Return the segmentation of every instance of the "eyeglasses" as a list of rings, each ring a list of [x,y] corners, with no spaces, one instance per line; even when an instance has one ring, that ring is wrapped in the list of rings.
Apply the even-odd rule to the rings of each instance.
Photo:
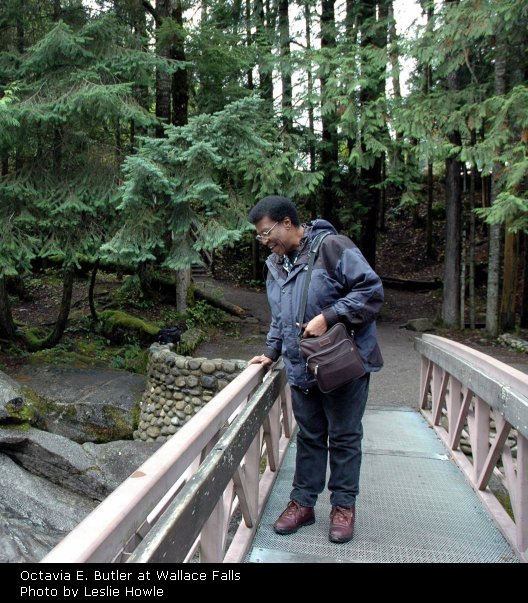
[[[278,220],[273,226],[266,231],[264,231],[260,234],[256,235],[256,239],[259,241],[267,240],[268,239],[271,232],[279,222]]]

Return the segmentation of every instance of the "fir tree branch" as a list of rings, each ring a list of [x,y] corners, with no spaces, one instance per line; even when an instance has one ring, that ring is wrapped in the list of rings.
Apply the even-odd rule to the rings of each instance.
[[[472,67],[471,66],[469,59],[469,49],[465,47],[464,52],[464,56],[466,65],[471,74],[472,78],[477,85],[479,85],[479,82]]]

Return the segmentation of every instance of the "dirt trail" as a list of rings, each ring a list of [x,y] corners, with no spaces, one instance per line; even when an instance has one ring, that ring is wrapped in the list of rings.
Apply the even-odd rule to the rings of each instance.
[[[419,334],[402,328],[409,320],[419,318],[436,319],[440,302],[440,291],[420,292],[409,292],[385,288],[385,301],[378,323],[380,342],[385,361],[385,367],[375,379],[387,379],[386,392],[390,390],[390,382],[394,383],[392,391],[396,392],[398,387],[406,396],[413,392],[418,378],[419,367],[417,354],[414,350],[414,340]],[[218,332],[199,346],[195,353],[196,356],[248,359],[255,355],[262,353],[271,316],[265,292],[247,289],[204,277],[198,281],[197,285],[218,296],[245,309],[248,315],[247,320],[232,319],[233,328],[231,332],[227,331]],[[514,352],[492,344],[480,332],[453,332],[438,329],[433,333],[446,337],[455,339],[518,369],[528,373],[528,355]],[[384,399],[388,400],[394,396],[384,395]]]

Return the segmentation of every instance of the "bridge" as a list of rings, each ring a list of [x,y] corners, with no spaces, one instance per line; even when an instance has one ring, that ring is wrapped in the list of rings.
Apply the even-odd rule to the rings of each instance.
[[[271,526],[289,498],[295,457],[295,425],[284,368],[279,364],[267,373],[258,365],[250,365],[112,493],[44,558],[42,563],[129,562],[279,563],[318,562],[483,562],[512,563],[528,561],[528,375],[464,345],[428,333],[414,343],[422,361],[418,410],[369,406],[364,419],[363,461],[357,523],[353,541],[338,545],[328,542],[329,499],[324,492],[316,508],[316,523],[288,536],[275,535]]]

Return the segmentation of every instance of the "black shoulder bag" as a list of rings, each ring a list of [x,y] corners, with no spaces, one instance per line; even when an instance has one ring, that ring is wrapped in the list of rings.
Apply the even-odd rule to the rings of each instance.
[[[354,341],[353,335],[348,333],[344,324],[339,322],[326,331],[322,336],[303,338],[302,333],[310,280],[315,260],[323,239],[332,232],[326,231],[316,236],[310,248],[308,267],[300,306],[298,319],[300,346],[301,352],[306,361],[307,370],[314,374],[319,388],[323,393],[329,393],[351,381],[364,375],[366,371]]]

